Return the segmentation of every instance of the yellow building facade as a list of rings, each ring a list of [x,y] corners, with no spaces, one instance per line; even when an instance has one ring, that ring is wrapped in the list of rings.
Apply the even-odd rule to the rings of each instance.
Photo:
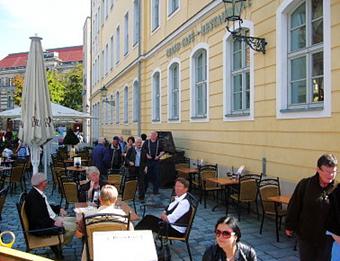
[[[177,149],[185,150],[187,156],[194,160],[199,159],[226,167],[245,165],[247,170],[260,173],[264,167],[267,175],[276,176],[288,183],[296,183],[300,178],[313,174],[317,158],[323,153],[333,153],[340,158],[340,105],[337,101],[340,91],[340,37],[340,0],[279,0],[246,1],[242,14],[243,22],[241,30],[251,36],[266,38],[266,54],[254,51],[242,41],[235,41],[225,27],[225,17],[230,7],[223,4],[222,0],[148,0],[144,1],[132,0],[92,0],[92,78],[91,111],[98,119],[92,121],[92,140],[102,136],[111,140],[113,135],[135,136],[155,130],[172,131]]]

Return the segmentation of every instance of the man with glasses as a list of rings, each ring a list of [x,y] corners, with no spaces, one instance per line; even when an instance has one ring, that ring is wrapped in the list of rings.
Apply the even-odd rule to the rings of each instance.
[[[292,236],[294,231],[297,235],[300,259],[302,261],[325,261],[330,260],[332,241],[332,237],[326,234],[326,227],[325,227],[330,208],[329,195],[335,188],[334,183],[337,171],[338,162],[336,158],[333,154],[324,154],[318,159],[317,163],[316,174],[311,177],[302,179],[297,185],[288,206],[285,232],[287,236]]]

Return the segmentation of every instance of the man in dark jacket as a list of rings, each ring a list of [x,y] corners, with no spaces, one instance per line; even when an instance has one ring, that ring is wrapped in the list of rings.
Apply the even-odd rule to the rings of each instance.
[[[100,172],[100,176],[101,180],[107,180],[108,168],[110,160],[110,155],[108,148],[105,147],[104,142],[105,144],[105,139],[102,137],[100,137],[98,141],[98,143],[95,147],[92,153],[92,160],[93,164],[97,167]]]
[[[46,231],[41,231],[33,233],[39,236],[45,235],[56,234],[60,231],[60,227],[65,229],[64,240],[65,244],[69,243],[72,239],[73,235],[76,230],[76,223],[74,217],[66,217],[66,211],[58,206],[52,205],[48,203],[46,195],[45,196],[44,191],[47,187],[47,180],[45,177],[44,173],[37,173],[32,176],[31,182],[33,186],[31,190],[28,194],[25,201],[25,210],[28,218],[29,226],[29,230],[48,229],[50,230]]]
[[[287,236],[292,236],[294,231],[297,235],[300,258],[301,261],[325,261],[330,260],[331,247],[332,243],[332,238],[326,234],[326,222],[330,207],[329,196],[334,188],[334,180],[336,176],[337,166],[338,162],[334,155],[330,154],[324,154],[318,159],[317,166],[317,171],[315,175],[311,177],[303,179],[298,183],[296,187],[287,209],[286,228],[285,232]]]
[[[147,172],[146,163],[146,156],[145,152],[142,151],[142,139],[138,137],[135,141],[135,146],[131,147],[127,152],[125,162],[126,166],[128,167],[129,173],[130,178],[134,178],[137,177],[138,183],[138,192],[139,198],[140,200],[144,200],[145,196],[145,185],[147,181],[146,178],[146,170]]]
[[[119,139],[120,140],[118,136],[114,136],[113,139],[110,149],[110,155],[111,161],[110,165],[113,172],[118,174],[121,167],[123,162],[122,153],[122,149],[119,143]]]

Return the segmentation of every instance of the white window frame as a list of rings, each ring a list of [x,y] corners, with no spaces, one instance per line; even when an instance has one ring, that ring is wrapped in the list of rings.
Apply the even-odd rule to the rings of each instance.
[[[119,64],[120,60],[120,27],[119,24],[116,28],[116,56],[115,54],[116,58],[116,64]]]
[[[168,19],[170,19],[180,10],[181,0],[177,0],[178,2],[178,7],[175,9],[174,10],[170,10],[171,4],[173,0],[167,0],[167,15]]]
[[[277,24],[276,33],[276,55],[277,59],[276,64],[276,77],[277,81],[276,96],[277,103],[276,110],[276,115],[278,119],[312,118],[329,117],[331,116],[331,90],[332,86],[331,71],[331,21],[330,0],[323,0],[323,54],[324,58],[323,61],[324,75],[323,73],[324,81],[324,98],[323,107],[316,110],[310,109],[308,108],[300,110],[288,110],[288,93],[289,83],[287,75],[288,75],[288,50],[289,46],[288,42],[289,36],[289,16],[294,9],[304,1],[284,0],[276,11],[276,26]]]
[[[123,120],[124,124],[126,124],[127,125],[129,121],[129,105],[128,107],[129,103],[129,87],[126,85],[125,84],[124,91],[124,107]]]
[[[133,105],[132,103],[133,110],[133,122],[138,122],[139,120],[139,112],[138,114],[139,108],[139,102],[140,100],[138,88],[139,88],[139,84],[138,79],[135,79],[133,82],[132,86],[133,90]]]
[[[124,16],[124,56],[128,55],[129,51],[129,12],[127,12]]]
[[[242,115],[234,114],[233,116],[232,109],[232,105],[231,101],[232,97],[232,79],[231,75],[232,67],[232,36],[230,32],[226,32],[223,38],[223,116],[223,121],[241,121],[254,120],[254,92],[255,88],[254,83],[254,52],[250,47],[250,62],[249,66],[250,80],[250,96],[249,113]],[[243,20],[242,28],[249,30],[249,35],[254,35],[254,27],[252,22],[248,20]],[[236,26],[235,29],[239,29]]]
[[[114,67],[115,62],[114,59],[115,55],[114,54],[115,51],[114,46],[114,39],[113,34],[110,39],[111,44],[110,59],[110,64],[111,64],[110,69],[111,71]]]
[[[116,124],[120,124],[120,93],[118,90],[116,93],[116,100],[115,98],[116,104],[115,104],[116,106]]]
[[[133,46],[135,46],[139,43],[140,29],[140,0],[134,0],[134,17],[133,36]]]
[[[155,69],[152,74],[151,77],[151,93],[152,97],[151,102],[152,100],[151,107],[151,119],[152,123],[160,123],[161,121],[161,114],[162,116],[161,110],[162,106],[161,97],[162,97],[161,92],[162,87],[161,84],[161,70],[159,69]],[[156,119],[155,100],[155,90],[154,81],[154,77],[156,73],[159,73],[159,119]]]
[[[152,34],[159,30],[160,26],[160,22],[161,22],[160,18],[161,2],[160,0],[151,0],[151,17],[150,21],[151,25],[150,23],[151,32]],[[158,25],[154,27],[154,9],[155,1],[158,1]]]
[[[195,46],[190,55],[190,122],[208,122],[209,120],[209,67],[209,45],[206,43],[200,43]],[[200,117],[196,115],[196,108],[194,108],[195,103],[194,96],[195,98],[194,87],[194,81],[195,77],[194,72],[195,74],[194,67],[194,59],[197,51],[201,50],[199,49],[204,49],[206,52],[206,67],[207,65],[206,72],[207,76],[206,77],[206,87],[207,91],[206,98],[206,106],[207,106],[206,110],[206,114],[204,117]]]
[[[168,115],[167,113],[168,122],[175,123],[180,123],[181,121],[181,62],[179,58],[173,58],[170,62],[167,69],[168,75],[168,86],[167,91],[168,91],[167,95],[168,103]],[[178,119],[172,118],[172,114],[171,109],[172,111],[171,105],[173,104],[172,97],[171,92],[172,94],[172,87],[171,89],[172,82],[171,75],[172,77],[171,69],[172,65],[177,64],[178,66]]]
[[[110,104],[110,123],[113,124],[114,120],[114,96],[112,93],[110,96],[109,106]]]

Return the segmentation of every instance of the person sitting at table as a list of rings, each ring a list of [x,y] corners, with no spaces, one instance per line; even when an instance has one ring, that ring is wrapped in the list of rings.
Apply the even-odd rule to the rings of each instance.
[[[160,218],[152,215],[147,215],[135,226],[135,230],[151,230],[155,233],[163,235],[167,234],[169,236],[182,237],[186,231],[186,226],[182,226],[189,223],[191,212],[190,202],[187,198],[187,192],[189,187],[189,183],[186,179],[182,178],[177,178],[175,185],[175,193],[176,195],[174,199],[165,210],[161,213]],[[181,224],[181,226],[177,226],[173,223]],[[164,224],[168,224],[171,226],[164,226]]]
[[[49,204],[46,196],[44,192],[47,187],[48,183],[44,173],[38,173],[33,175],[31,179],[32,187],[26,198],[25,203],[25,209],[27,216],[30,230],[34,230],[50,228],[50,232],[31,232],[37,236],[41,236],[53,234],[58,234],[61,228],[65,230],[64,237],[64,244],[70,243],[74,234],[76,230],[76,221],[74,217],[66,217],[67,212],[59,206]],[[54,248],[51,249],[57,254]]]
[[[257,259],[255,250],[251,247],[245,244],[240,242],[241,232],[236,220],[234,217],[225,217],[219,218],[215,226],[216,243],[207,248],[202,258],[202,261],[228,260],[239,261],[256,261]]]
[[[107,183],[101,180],[100,179],[100,173],[97,167],[93,166],[91,166],[86,169],[86,173],[88,181],[84,184],[80,185],[79,192],[79,202],[87,202],[85,201],[99,203],[99,195],[101,187]]]

